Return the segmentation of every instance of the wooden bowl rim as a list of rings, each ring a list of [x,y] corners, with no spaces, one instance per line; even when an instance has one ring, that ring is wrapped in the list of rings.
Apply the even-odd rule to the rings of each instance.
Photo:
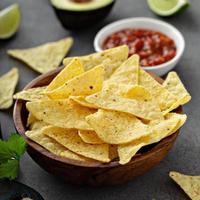
[[[26,127],[23,125],[22,112],[21,112],[23,104],[27,102],[23,100],[16,100],[15,103],[13,111],[13,116],[15,127],[18,133],[24,137],[28,145],[38,152],[44,156],[62,163],[64,164],[71,165],[79,167],[98,168],[110,168],[120,166],[119,161],[112,161],[109,163],[87,163],[82,161],[78,161],[58,156],[50,152],[40,145],[30,139],[25,135]],[[140,154],[136,154],[131,160],[129,163],[125,164],[126,165],[131,165],[134,163],[141,162],[139,161],[144,160],[157,152],[161,151],[163,146],[164,145],[173,141],[177,136],[179,132],[179,130],[176,131],[176,132],[160,141],[153,147],[149,150],[146,152]],[[51,76],[55,76],[64,68],[62,67],[58,67],[58,68],[54,70],[44,74],[40,75],[34,79],[25,86],[23,90],[35,87],[37,87],[37,83],[38,83],[44,79]],[[162,83],[163,79],[151,72],[149,72],[153,78],[155,78],[158,82]],[[182,107],[181,105],[178,109],[182,112]]]

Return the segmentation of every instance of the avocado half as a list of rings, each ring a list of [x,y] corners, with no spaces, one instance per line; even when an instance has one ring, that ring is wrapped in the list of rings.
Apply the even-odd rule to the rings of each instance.
[[[51,3],[53,7],[58,18],[64,27],[68,29],[79,29],[91,26],[91,25],[95,24],[106,17],[109,13],[113,6],[115,2],[115,0],[51,0]]]

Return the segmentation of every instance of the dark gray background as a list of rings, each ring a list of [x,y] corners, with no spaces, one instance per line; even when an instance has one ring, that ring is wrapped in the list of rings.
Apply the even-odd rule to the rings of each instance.
[[[179,136],[173,148],[167,157],[156,167],[144,175],[126,184],[112,187],[93,188],[82,186],[75,186],[67,184],[46,172],[35,163],[31,159],[28,155],[24,156],[21,163],[21,172],[18,180],[38,190],[43,195],[46,200],[73,200],[77,199],[82,200],[90,199],[101,200],[125,199],[144,200],[149,200],[153,199],[160,200],[171,200],[188,199],[184,193],[172,182],[168,176],[169,170],[176,170],[187,174],[200,175],[200,135],[199,131],[200,107],[200,29],[200,0],[191,0],[191,6],[185,13],[164,20],[169,22],[176,26],[184,35],[186,42],[186,49],[180,63],[177,65],[176,70],[193,97],[192,101],[185,107],[185,111],[188,115],[188,119]],[[17,35],[9,41],[0,41],[0,74],[4,73],[14,66],[17,66],[20,72],[20,81],[16,90],[22,89],[27,83],[38,75],[26,66],[19,62],[10,58],[6,54],[6,50],[12,48],[25,48],[29,47],[50,41],[54,41],[70,35],[74,37],[75,41],[74,45],[69,55],[83,55],[94,51],[93,46],[93,40],[95,35],[99,29],[108,23],[122,18],[143,16],[157,18],[148,8],[145,0],[118,0],[114,8],[108,18],[103,22],[89,29],[82,31],[71,32],[64,29],[56,18],[48,0],[0,0],[0,8],[3,8],[17,1],[20,5],[22,13],[22,21],[20,29]],[[2,125],[4,136],[6,139],[10,133],[14,131],[14,127],[12,117],[12,109],[6,111],[0,112],[0,118]]]

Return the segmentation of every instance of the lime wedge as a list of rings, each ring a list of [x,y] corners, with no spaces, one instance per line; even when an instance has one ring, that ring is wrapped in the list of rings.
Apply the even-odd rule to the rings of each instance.
[[[175,14],[186,9],[189,5],[189,1],[187,0],[147,0],[149,6],[152,11],[158,15],[163,16],[170,16]]]
[[[14,4],[0,11],[0,39],[5,39],[9,38],[14,35],[17,31],[19,27],[20,23],[21,13],[20,15],[20,10],[18,4]]]

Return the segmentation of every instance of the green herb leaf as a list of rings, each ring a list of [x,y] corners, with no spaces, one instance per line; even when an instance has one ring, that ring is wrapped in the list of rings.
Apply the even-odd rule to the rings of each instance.
[[[8,146],[8,147],[10,150],[10,151],[14,153],[19,157],[25,153],[26,149],[26,143],[24,139],[24,138],[17,134],[12,134],[7,142]]]
[[[20,157],[23,155],[26,150],[26,143],[24,139],[20,136],[17,134],[12,134],[8,140],[6,141],[0,140],[0,179],[3,178],[15,179],[17,177],[19,166]]]
[[[18,174],[19,166],[19,161],[15,159],[11,160],[9,160],[6,162],[0,165],[0,179],[3,178],[8,178],[12,180],[16,178]]]

